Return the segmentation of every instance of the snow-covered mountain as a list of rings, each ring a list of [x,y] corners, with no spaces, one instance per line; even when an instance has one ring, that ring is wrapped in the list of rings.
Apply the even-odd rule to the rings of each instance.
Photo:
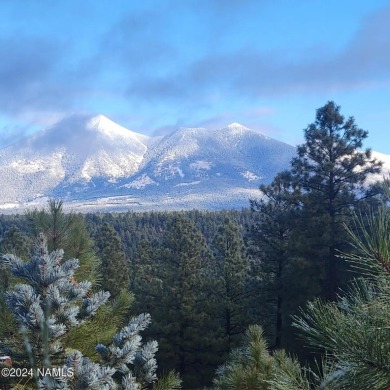
[[[25,207],[38,204],[50,197],[63,198],[70,207],[84,211],[100,209],[113,210],[136,209],[141,210],[156,209],[209,208],[243,207],[248,206],[248,198],[258,196],[258,184],[270,182],[277,172],[288,167],[290,161],[295,152],[295,148],[234,123],[222,129],[212,130],[201,128],[182,128],[164,137],[150,137],[125,129],[103,116],[90,117],[72,116],[53,126],[0,151],[0,211],[15,211]]]
[[[139,171],[124,187],[131,188],[144,188],[158,186],[168,191],[181,187],[192,187],[187,192],[196,191],[196,186],[205,187],[204,190],[221,191],[225,186],[229,187],[256,188],[260,182],[270,182],[277,172],[287,167],[295,151],[293,147],[270,138],[235,123],[225,128],[216,130],[210,130],[202,128],[183,128],[165,137],[148,150],[145,156],[144,161]]]

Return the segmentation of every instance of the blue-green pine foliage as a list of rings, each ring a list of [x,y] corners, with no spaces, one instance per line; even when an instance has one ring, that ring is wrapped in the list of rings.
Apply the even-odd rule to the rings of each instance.
[[[101,290],[92,294],[91,283],[87,281],[76,282],[74,275],[79,266],[78,259],[63,260],[63,251],[59,249],[49,253],[45,237],[41,234],[37,240],[34,253],[30,260],[24,262],[14,254],[3,255],[2,264],[9,268],[13,276],[25,281],[14,286],[12,290],[6,293],[6,301],[19,323],[20,331],[24,334],[25,346],[30,358],[29,364],[33,368],[41,368],[60,367],[73,370],[73,375],[57,377],[35,375],[36,389],[140,389],[156,380],[157,363],[154,356],[158,347],[157,342],[153,341],[143,344],[140,334],[149,324],[151,319],[149,314],[143,314],[132,318],[128,324],[113,337],[112,344],[108,346],[98,344],[96,348],[101,357],[101,362],[93,362],[74,349],[67,358],[60,339],[68,330],[81,324],[90,317],[94,316],[99,308],[107,302],[110,294]],[[12,351],[1,351],[1,353],[12,355]]]

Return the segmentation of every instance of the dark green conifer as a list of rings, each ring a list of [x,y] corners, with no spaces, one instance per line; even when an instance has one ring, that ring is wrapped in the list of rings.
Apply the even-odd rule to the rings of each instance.
[[[122,245],[119,236],[112,226],[105,222],[98,231],[95,237],[95,241],[98,255],[101,260],[100,268],[101,280],[101,287],[105,290],[109,291],[112,297],[117,297],[121,290],[129,290],[130,276],[130,269],[129,264],[122,249]]]
[[[204,286],[206,274],[205,270],[207,259],[205,242],[201,233],[189,219],[180,214],[175,214],[170,218],[160,244],[154,243],[154,247],[142,245],[139,260],[139,269],[134,290],[136,299],[136,306],[145,304],[154,320],[150,330],[151,336],[159,340],[161,365],[162,369],[176,369],[182,375],[186,388],[196,388],[210,380],[213,372],[213,368],[207,367],[215,338],[211,338],[212,331],[210,327],[210,314],[207,309],[207,292]]]
[[[243,240],[239,233],[238,228],[227,216],[221,225],[220,225],[214,238],[212,244],[214,266],[216,271],[214,284],[215,294],[218,304],[216,311],[220,317],[222,329],[222,333],[225,340],[226,352],[230,351],[231,348],[238,336],[244,332],[248,324],[249,319],[247,314],[249,300],[247,294],[246,287],[249,276],[249,262],[245,252]],[[217,290],[218,282],[220,287]]]
[[[287,308],[291,305],[291,296],[295,295],[288,291],[288,280],[291,279],[289,263],[294,262],[291,252],[292,242],[292,232],[294,228],[294,223],[299,201],[297,199],[299,192],[285,179],[284,174],[278,174],[270,185],[261,185],[260,190],[263,195],[261,199],[251,201],[251,208],[253,213],[258,214],[257,222],[251,225],[248,236],[249,251],[252,259],[252,268],[254,272],[253,286],[262,300],[262,304],[258,309],[255,316],[256,321],[260,321],[267,332],[272,348],[280,348],[282,344],[282,335],[286,327]]]
[[[35,209],[26,213],[30,228],[31,233],[35,238],[38,234],[43,233],[47,239],[49,250],[55,250],[61,248],[65,251],[66,256],[79,258],[80,262],[80,267],[76,274],[76,278],[87,279],[93,283],[97,282],[99,278],[98,269],[99,261],[94,252],[93,243],[87,230],[85,220],[83,216],[70,212],[65,214],[62,201],[51,199],[48,203],[48,207],[40,210]]]
[[[284,331],[290,322],[290,316],[296,312],[297,308],[316,296],[323,296],[331,300],[335,299],[338,288],[346,286],[346,280],[350,278],[350,274],[346,272],[347,266],[337,255],[337,251],[346,250],[348,241],[342,224],[351,219],[351,212],[377,193],[374,187],[364,187],[367,175],[379,172],[381,164],[371,157],[370,150],[360,151],[368,133],[357,126],[353,118],[345,119],[340,113],[340,107],[329,101],[325,106],[317,110],[315,122],[309,125],[305,130],[305,143],[297,148],[297,156],[292,161],[290,170],[280,173],[271,184],[259,187],[264,196],[261,200],[251,202],[252,210],[260,215],[260,221],[252,226],[250,234],[251,252],[258,270],[260,290],[273,314],[265,318],[275,318],[275,345],[270,344],[274,347],[287,346],[299,352],[289,336]],[[269,289],[270,295],[263,295]],[[283,334],[288,336],[282,341]],[[263,323],[264,327],[268,331],[267,325]]]
[[[3,237],[0,242],[0,251],[2,254],[7,253],[12,253],[23,259],[27,259],[29,257],[30,251],[31,240],[23,233],[20,230],[16,225],[12,225],[11,228],[6,231]]]
[[[375,195],[371,188],[364,187],[367,175],[380,172],[381,163],[372,158],[370,149],[361,152],[364,140],[368,137],[368,132],[358,127],[353,117],[346,119],[340,114],[340,107],[331,101],[317,110],[315,122],[309,125],[304,131],[305,143],[297,147],[298,156],[293,159],[291,165],[291,179],[301,190],[301,197],[303,208],[300,225],[304,236],[305,247],[312,247],[311,256],[317,253],[326,269],[326,287],[325,294],[328,299],[334,300],[340,283],[339,267],[340,261],[336,258],[337,250],[343,249],[342,245],[345,240],[342,227],[342,223],[346,222],[350,209],[356,206],[361,200]]]

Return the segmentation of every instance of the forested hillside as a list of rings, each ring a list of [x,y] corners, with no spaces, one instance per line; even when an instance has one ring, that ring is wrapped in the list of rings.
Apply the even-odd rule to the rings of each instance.
[[[231,350],[239,346],[248,325],[259,324],[264,331],[264,337],[270,350],[283,348],[299,356],[303,363],[314,356],[308,349],[302,349],[303,343],[291,325],[291,315],[298,314],[298,307],[314,297],[326,296],[326,279],[317,257],[311,261],[301,258],[288,257],[291,252],[286,251],[285,258],[276,256],[274,251],[282,249],[271,245],[266,228],[260,231],[262,224],[270,223],[259,211],[247,209],[242,211],[155,213],[92,214],[74,217],[82,222],[95,245],[89,249],[97,259],[97,288],[110,292],[113,304],[122,291],[133,292],[133,303],[116,322],[108,313],[101,313],[96,325],[86,334],[97,341],[96,328],[105,327],[105,333],[112,335],[106,324],[107,320],[118,326],[134,315],[144,312],[151,313],[152,322],[144,334],[146,338],[159,341],[159,349],[156,355],[159,375],[173,369],[181,373],[185,388],[195,389],[211,385],[217,368],[226,361]],[[3,252],[15,253],[26,260],[29,256],[29,249],[34,237],[25,216],[3,216],[0,220]],[[72,242],[61,245],[79,248],[78,259],[85,250],[78,234],[69,238]],[[77,346],[82,352],[95,353],[90,340]],[[2,315],[2,331],[6,330],[8,315]],[[2,289],[11,286],[8,275]],[[340,275],[349,280],[350,276],[345,270]],[[89,270],[80,280],[93,274]],[[76,340],[81,340],[83,336],[76,335]],[[297,243],[288,242],[282,245],[292,245]],[[59,232],[64,228],[56,227]],[[276,213],[273,220],[276,224]],[[13,322],[10,328],[15,329]]]

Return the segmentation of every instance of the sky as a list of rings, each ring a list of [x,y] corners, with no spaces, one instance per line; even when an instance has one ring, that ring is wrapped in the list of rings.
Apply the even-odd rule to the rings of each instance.
[[[70,115],[103,115],[134,131],[149,135],[163,135],[182,127],[224,128],[233,121],[292,145],[303,143],[303,130],[315,120],[316,110],[332,100],[341,106],[341,113],[346,117],[353,116],[358,126],[370,132],[364,146],[390,155],[390,0],[360,1],[350,0],[82,0],[55,1],[51,0],[0,0],[0,148],[36,131],[45,128]]]

